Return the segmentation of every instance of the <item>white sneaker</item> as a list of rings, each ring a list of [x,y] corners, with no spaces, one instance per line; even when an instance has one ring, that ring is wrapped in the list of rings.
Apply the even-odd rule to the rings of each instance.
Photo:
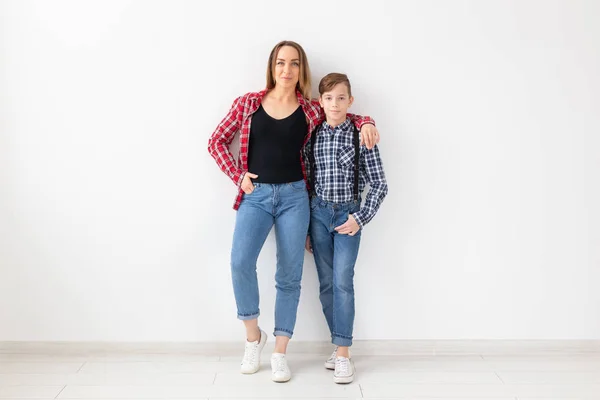
[[[288,366],[287,362],[286,355],[281,353],[275,353],[271,356],[272,378],[273,382],[288,382],[291,378],[291,372]]]
[[[354,378],[354,367],[351,359],[344,357],[337,357],[335,361],[335,368],[334,375],[333,379],[335,383],[351,383]]]
[[[336,355],[338,347],[336,346],[331,355],[327,360],[324,365],[326,369],[334,370],[335,369],[335,365]]]
[[[261,334],[260,341],[250,342],[246,341],[244,354],[243,359],[241,365],[241,374],[251,374],[255,373],[259,370],[260,366],[260,360],[261,352],[264,347],[267,340],[267,335],[264,331],[260,330]]]

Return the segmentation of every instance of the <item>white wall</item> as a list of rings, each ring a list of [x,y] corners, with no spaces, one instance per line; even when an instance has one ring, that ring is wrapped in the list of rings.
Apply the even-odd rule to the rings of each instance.
[[[241,340],[244,331],[236,318],[229,268],[235,188],[206,152],[207,139],[238,94],[263,89],[267,55],[274,44],[283,39],[298,40],[309,54],[315,89],[321,76],[334,70],[349,73],[356,99],[354,112],[374,116],[382,135],[381,148],[391,191],[374,221],[365,229],[356,277],[357,306],[356,339],[600,339],[600,160],[598,156],[600,124],[600,3],[593,1],[355,1],[229,1],[202,5],[195,1],[5,1],[1,2],[0,265],[0,340],[157,341]],[[326,340],[327,332],[318,301],[314,262],[307,256],[295,338],[303,340]],[[263,328],[273,329],[275,246],[271,234],[259,261]]]

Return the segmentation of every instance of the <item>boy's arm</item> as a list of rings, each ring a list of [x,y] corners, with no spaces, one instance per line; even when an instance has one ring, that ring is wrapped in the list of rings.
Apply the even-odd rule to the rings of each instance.
[[[358,212],[352,214],[361,229],[374,217],[388,192],[388,188],[383,167],[378,148],[376,145],[372,150],[364,149],[364,157],[361,161],[361,173],[365,174],[366,179],[370,186],[370,188],[366,197],[365,204]]]
[[[233,103],[228,113],[218,125],[208,141],[208,152],[215,160],[220,169],[229,176],[234,183],[240,186],[245,172],[240,169],[229,149],[230,145],[241,126],[243,113],[242,110],[243,105],[242,100],[243,97],[239,97]]]

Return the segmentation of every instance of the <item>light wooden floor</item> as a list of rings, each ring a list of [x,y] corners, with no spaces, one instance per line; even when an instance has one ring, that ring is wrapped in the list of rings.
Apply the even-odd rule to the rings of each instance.
[[[290,382],[278,385],[270,380],[269,356],[272,349],[268,344],[263,354],[261,371],[249,376],[239,374],[239,364],[244,344],[144,344],[0,343],[0,399],[7,399],[235,399],[319,399],[340,398],[363,399],[493,399],[528,400],[537,399],[600,400],[600,343],[592,342],[425,342],[356,342],[353,354],[357,375],[355,382],[348,385],[337,385],[332,382],[332,372],[324,369],[323,363],[331,351],[331,346],[323,343],[291,343],[288,357],[293,376]]]

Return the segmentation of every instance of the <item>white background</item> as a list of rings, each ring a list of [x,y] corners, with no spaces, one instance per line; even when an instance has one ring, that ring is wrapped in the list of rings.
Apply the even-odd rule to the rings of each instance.
[[[228,264],[235,213],[232,208],[236,190],[206,151],[208,138],[237,95],[264,88],[267,57],[272,47],[283,38],[297,41],[306,49],[313,74],[313,96],[322,75],[335,71],[349,74],[356,100],[352,112],[373,116],[382,135],[380,147],[391,190],[374,221],[365,228],[356,274],[357,309],[355,335],[359,339],[600,339],[600,159],[598,154],[600,143],[600,3],[593,1],[475,1],[237,1],[202,3],[195,1],[56,1],[6,0],[1,2],[0,70],[0,340],[157,341],[226,341],[243,339],[243,325],[237,320]],[[307,256],[295,339],[326,340],[329,336],[320,310],[314,262]],[[271,234],[258,261],[263,329],[273,330],[275,245]]]

